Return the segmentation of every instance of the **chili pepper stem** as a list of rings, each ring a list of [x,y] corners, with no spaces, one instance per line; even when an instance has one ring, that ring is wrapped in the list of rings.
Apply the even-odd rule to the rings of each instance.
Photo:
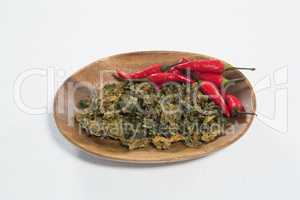
[[[231,67],[227,68],[223,71],[228,71],[240,69],[238,70],[247,70],[254,71],[257,69],[255,68],[250,68],[244,67],[246,68],[240,67]]]

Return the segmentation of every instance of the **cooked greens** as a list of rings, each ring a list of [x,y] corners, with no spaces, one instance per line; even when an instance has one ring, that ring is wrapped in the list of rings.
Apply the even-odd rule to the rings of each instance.
[[[165,84],[159,88],[148,82],[126,82],[108,84],[103,87],[98,94],[88,99],[84,99],[79,102],[80,111],[76,113],[75,118],[81,128],[88,134],[99,137],[99,139],[105,139],[109,138],[119,140],[121,144],[127,147],[131,150],[133,149],[146,147],[152,145],[158,149],[169,149],[174,142],[181,142],[190,147],[196,147],[204,143],[210,142],[222,135],[222,131],[228,124],[227,120],[223,117],[218,107],[204,95],[199,91],[197,82],[192,85],[173,83],[169,83]]]

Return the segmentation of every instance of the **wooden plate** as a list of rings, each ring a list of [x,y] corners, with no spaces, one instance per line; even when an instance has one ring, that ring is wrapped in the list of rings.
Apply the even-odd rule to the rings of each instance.
[[[181,144],[174,144],[170,150],[157,150],[152,147],[132,151],[128,151],[125,147],[120,146],[117,141],[109,140],[100,140],[99,138],[89,137],[80,131],[73,121],[75,105],[82,98],[90,95],[92,88],[101,88],[103,84],[115,81],[111,74],[117,69],[122,69],[126,71],[130,70],[134,71],[153,63],[172,64],[182,57],[196,59],[211,58],[204,55],[193,53],[169,51],[146,51],[144,52],[135,52],[116,55],[99,60],[85,67],[67,79],[57,92],[54,102],[54,117],[58,128],[65,138],[82,149],[88,152],[96,155],[102,158],[119,161],[138,163],[168,163],[199,158],[221,149],[229,145],[241,137],[247,131],[253,120],[253,116],[249,115],[239,119],[228,129],[226,129],[226,135],[219,138],[213,142],[197,148],[189,148]],[[241,99],[243,104],[248,112],[255,112],[256,108],[256,100],[251,83],[247,80],[233,87],[230,87],[230,91]],[[228,78],[246,78],[239,70],[227,71],[225,75]]]

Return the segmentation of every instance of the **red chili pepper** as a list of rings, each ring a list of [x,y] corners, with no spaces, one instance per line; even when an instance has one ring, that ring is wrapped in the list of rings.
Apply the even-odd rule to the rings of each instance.
[[[245,112],[245,109],[241,102],[236,96],[229,94],[225,94],[225,100],[227,104],[228,110],[230,111],[231,115],[235,117],[236,116],[240,114],[247,114],[256,115],[255,113]]]
[[[221,110],[226,117],[230,117],[230,113],[224,99],[220,93],[218,89],[213,83],[206,81],[200,81],[200,89],[204,94],[208,95],[211,100],[217,105],[218,105]]]
[[[176,63],[171,65],[154,64],[150,65],[141,71],[135,72],[136,73],[131,73],[129,74],[123,71],[119,70],[117,70],[117,74],[122,76],[119,78],[126,79],[138,79],[147,77],[152,74],[158,73],[165,72],[169,71],[171,68],[172,72],[179,74],[180,71],[174,68],[177,64],[183,63],[188,61],[187,59],[183,58]]]
[[[163,84],[167,82],[173,82],[190,83],[188,84],[194,83],[194,81],[185,77],[184,76],[172,73],[155,73],[157,74],[153,74],[147,77],[148,80],[154,83],[159,85]]]
[[[176,65],[176,68],[182,70],[189,70],[198,72],[213,73],[222,74],[225,70],[238,69],[255,70],[255,68],[237,68],[230,66],[226,65],[226,67],[223,62],[219,60],[215,59],[204,59],[202,60],[196,60],[183,63]]]
[[[180,75],[184,75],[183,76],[185,75],[181,72],[183,71],[176,68],[177,65],[176,65],[169,70],[168,71],[168,72],[173,73]],[[190,60],[186,58],[181,58],[178,63],[179,64],[189,62]]]
[[[160,64],[153,64],[151,65],[150,65],[141,71],[129,74],[123,71],[119,70],[117,70],[117,73],[119,76],[120,74],[122,79],[137,79],[144,78],[152,74],[162,72],[162,67],[164,67]]]
[[[125,76],[124,80],[128,80],[132,81],[137,82],[149,81],[157,85],[161,85],[167,82],[173,82],[190,83],[188,84],[194,83],[194,81],[181,75],[173,73],[166,72],[166,73],[161,72],[159,73],[152,74],[142,79],[133,79],[129,78],[125,75],[123,71],[117,71],[117,76],[121,78]]]
[[[123,80],[127,80],[131,79],[131,78],[130,74],[127,73],[121,70],[116,70],[115,76],[118,78],[122,79]]]
[[[229,80],[225,78],[224,78],[222,74],[211,73],[207,73],[193,72],[193,78],[195,78],[197,80],[209,81],[215,84],[218,88],[224,87],[229,84],[232,83],[238,82],[240,81],[244,81],[245,79],[243,78],[239,79],[235,79]]]
[[[171,68],[168,72],[168,73],[172,73],[180,75],[183,75],[181,70],[180,70],[175,67]]]

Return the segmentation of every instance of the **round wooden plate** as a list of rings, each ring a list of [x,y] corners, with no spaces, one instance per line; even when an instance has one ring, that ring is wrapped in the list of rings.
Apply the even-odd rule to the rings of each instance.
[[[195,53],[168,51],[147,51],[143,52],[135,52],[116,55],[99,60],[85,67],[67,79],[57,92],[54,102],[54,117],[58,128],[65,138],[82,149],[88,152],[96,155],[102,158],[119,161],[137,163],[168,163],[199,158],[221,149],[229,145],[241,137],[247,130],[251,124],[254,117],[250,115],[245,116],[233,121],[235,123],[226,130],[226,135],[219,138],[215,141],[197,148],[189,148],[180,143],[174,144],[170,150],[158,150],[152,147],[130,151],[123,147],[116,141],[107,139],[101,140],[95,137],[88,137],[86,134],[82,133],[74,121],[75,106],[78,101],[83,98],[90,95],[93,88],[100,88],[106,83],[115,81],[112,74],[116,69],[121,69],[127,71],[135,71],[140,69],[144,66],[155,63],[172,64],[179,60],[182,57],[194,59],[206,59],[211,57]],[[229,88],[230,92],[239,97],[248,112],[256,112],[256,101],[254,92],[250,82],[247,80]],[[240,71],[236,70],[226,72],[225,76],[228,78],[246,78]]]

